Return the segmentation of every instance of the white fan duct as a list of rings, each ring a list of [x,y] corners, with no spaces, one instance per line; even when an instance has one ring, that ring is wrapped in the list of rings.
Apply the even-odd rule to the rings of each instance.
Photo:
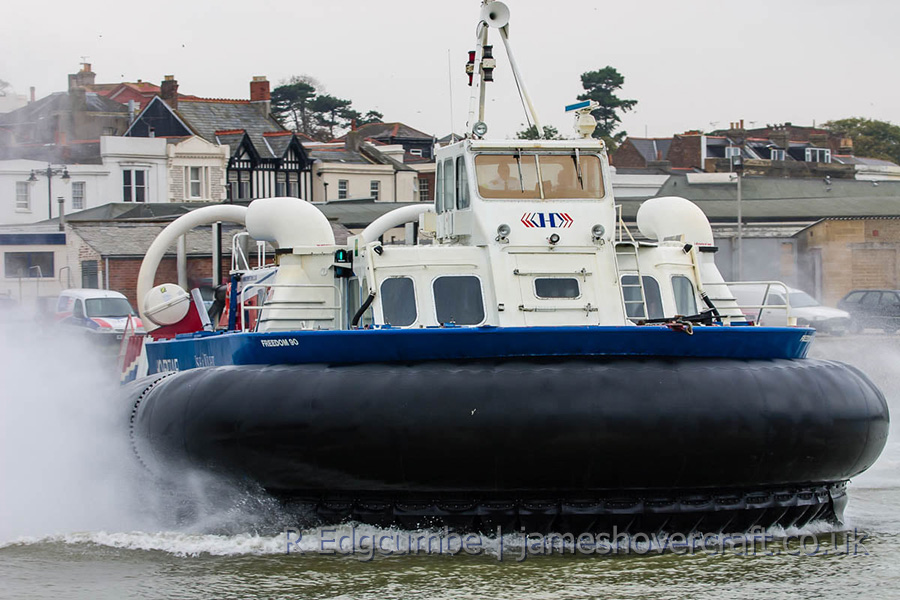
[[[259,311],[258,331],[284,331],[302,329],[332,329],[340,326],[341,294],[336,286],[332,268],[336,249],[333,231],[327,218],[315,205],[289,196],[255,200],[248,206],[246,221],[248,233],[255,240],[272,242],[279,250],[278,271],[270,291],[265,288],[244,288],[241,295],[245,299],[258,298],[257,305],[265,305],[265,310]]]
[[[156,238],[147,251],[141,265],[137,283],[137,297],[138,309],[146,331],[152,331],[159,326],[145,315],[145,303],[153,285],[157,269],[162,259],[169,248],[174,245],[181,236],[186,234],[196,227],[221,222],[229,222],[243,225],[248,208],[242,206],[228,205],[217,205],[194,210],[178,218],[168,225]],[[173,289],[179,286],[171,284]]]
[[[637,213],[637,226],[641,233],[648,238],[659,241],[676,240],[696,246],[714,246],[713,235],[708,219],[698,206],[685,198],[670,196],[650,199],[641,204]]]

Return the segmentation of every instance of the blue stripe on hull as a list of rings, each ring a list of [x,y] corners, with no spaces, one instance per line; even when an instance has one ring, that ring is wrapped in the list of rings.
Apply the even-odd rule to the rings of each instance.
[[[695,327],[692,335],[660,326],[624,327],[593,327],[463,328],[394,329],[201,334],[172,340],[147,342],[148,374],[220,365],[333,364],[408,362],[443,360],[543,357],[625,356],[755,359],[784,358],[805,358],[815,330],[804,328],[757,327]]]

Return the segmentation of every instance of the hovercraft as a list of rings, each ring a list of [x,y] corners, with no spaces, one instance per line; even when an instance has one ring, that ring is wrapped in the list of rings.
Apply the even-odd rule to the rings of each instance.
[[[142,462],[161,478],[177,477],[184,467],[209,469],[258,486],[328,522],[344,520],[409,527],[444,524],[470,529],[548,531],[742,531],[754,526],[800,526],[814,519],[841,521],[848,480],[874,464],[887,439],[889,420],[885,397],[863,373],[842,363],[806,358],[815,330],[804,327],[759,327],[748,321],[716,267],[712,231],[700,208],[680,197],[653,198],[639,207],[636,238],[617,217],[605,145],[593,138],[592,104],[573,105],[581,140],[487,140],[483,119],[487,32],[498,27],[506,45],[508,12],[500,2],[485,1],[478,32],[473,97],[481,96],[478,119],[472,110],[468,137],[437,150],[436,203],[391,211],[339,246],[326,217],[315,205],[296,198],[260,198],[247,207],[228,205],[200,208],[171,222],[149,249],[138,277],[138,300],[147,335],[125,340],[124,364],[133,448]],[[165,251],[194,226],[222,221],[243,225],[251,238],[276,247],[276,263],[260,269],[236,268],[231,273],[228,327],[216,331],[198,297],[172,283],[153,287],[155,272]],[[380,240],[387,231],[410,223],[418,230],[417,242],[390,246]]]

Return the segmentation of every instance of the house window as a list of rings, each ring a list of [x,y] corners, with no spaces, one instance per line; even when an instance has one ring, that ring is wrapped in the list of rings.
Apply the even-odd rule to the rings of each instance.
[[[124,202],[140,202],[142,203],[146,201],[146,171],[134,169],[123,170],[123,198]]]
[[[829,163],[831,162],[831,153],[830,149],[818,148],[807,148],[805,151],[805,158],[806,162]]]
[[[413,156],[422,157],[423,153],[422,149],[417,148],[413,148],[409,150],[409,154]]]
[[[376,180],[370,180],[370,196],[376,201],[380,200],[380,181]]]
[[[739,147],[731,146],[725,147],[725,158],[730,158],[734,156],[740,156],[741,152]]]
[[[348,198],[349,192],[349,181],[344,179],[338,180],[338,199],[344,199]]]
[[[300,198],[299,177],[297,173],[288,173],[288,178],[287,195],[291,197]]]
[[[54,265],[54,252],[7,252],[4,254],[5,264],[5,278],[16,278],[20,277],[27,278],[55,278]]]
[[[228,200],[233,201],[237,198],[237,191],[238,179],[237,172],[229,171],[227,174],[227,194]]]
[[[286,186],[286,179],[287,181],[286,173],[280,172],[282,173],[276,173],[276,177],[275,194],[278,198],[287,195]]]
[[[241,171],[238,174],[238,199],[247,200],[251,198],[250,182],[251,172]]]
[[[204,197],[204,168],[200,167],[185,167],[185,179],[187,183],[188,198],[193,199],[199,199]]]
[[[16,212],[31,212],[30,197],[30,186],[28,182],[16,182]]]
[[[72,183],[72,204],[73,210],[83,210],[85,207],[85,182],[77,181]]]
[[[773,148],[770,151],[770,160],[775,161],[785,161],[785,150],[781,149]]]
[[[418,178],[418,198],[420,202],[427,202],[430,200],[429,195],[429,180],[424,178]]]
[[[99,289],[98,265],[98,261],[94,260],[81,261],[82,288],[93,289]]]

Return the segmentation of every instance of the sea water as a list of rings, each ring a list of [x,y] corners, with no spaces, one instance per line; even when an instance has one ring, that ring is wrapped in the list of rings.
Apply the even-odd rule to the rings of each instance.
[[[440,530],[398,531],[358,524],[302,529],[262,493],[230,487],[195,474],[187,500],[157,486],[134,461],[125,427],[129,409],[120,405],[108,357],[99,356],[83,338],[33,337],[8,327],[0,331],[0,597],[7,598],[562,598],[675,598],[715,596],[734,598],[797,598],[900,597],[900,444],[894,434],[876,465],[851,483],[846,527],[838,529],[817,522],[802,529],[758,531],[735,539],[654,538],[618,541],[531,536],[516,532],[467,537]],[[858,365],[881,387],[897,415],[900,382],[899,337],[871,334],[852,337],[816,339],[812,355]]]

